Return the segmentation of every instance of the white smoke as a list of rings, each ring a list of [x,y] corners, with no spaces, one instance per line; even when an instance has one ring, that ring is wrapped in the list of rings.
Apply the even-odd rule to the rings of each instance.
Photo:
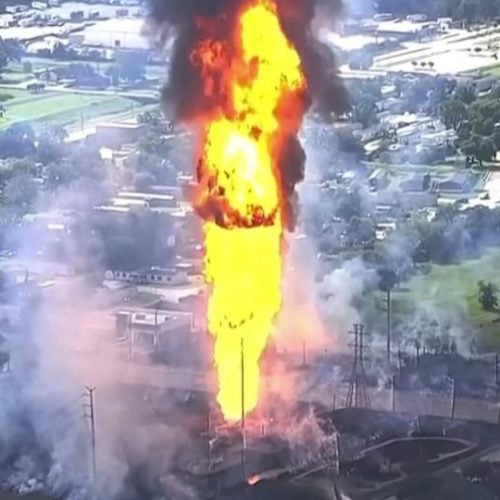
[[[345,263],[342,267],[334,270],[323,279],[319,286],[321,300],[320,305],[322,313],[329,327],[331,334],[340,347],[346,348],[347,344],[347,332],[351,329],[353,324],[363,322],[358,308],[360,300],[364,292],[376,279],[375,272],[366,268],[359,258]]]
[[[45,272],[38,277],[47,280],[48,286],[42,288],[32,287],[35,292],[31,301],[24,295],[10,297],[11,306],[19,308],[21,323],[12,333],[1,332],[6,337],[10,354],[10,373],[0,373],[0,488],[23,493],[39,490],[70,500],[87,500],[94,497],[104,500],[136,500],[141,497],[128,482],[134,469],[139,466],[148,471],[150,477],[141,477],[141,482],[153,492],[181,499],[195,498],[195,494],[173,472],[177,449],[189,438],[174,425],[152,426],[151,409],[141,405],[137,394],[131,399],[131,388],[125,387],[122,370],[129,364],[117,346],[107,316],[113,317],[108,305],[96,291],[95,285],[90,286],[77,276],[64,277]],[[83,395],[86,386],[96,386],[95,403],[97,482],[93,483],[88,397]],[[27,230],[18,255],[24,266],[38,268],[40,263],[29,249],[35,236]],[[149,364],[137,364],[125,382],[132,384],[137,376],[134,394],[139,393],[148,382]],[[79,202],[85,194],[70,189],[50,206],[38,207],[42,210],[57,210],[70,204],[71,196]],[[89,256],[79,253],[73,255],[80,262],[84,262]],[[163,453],[153,456],[153,445]],[[75,251],[71,236],[67,244]],[[164,407],[171,405],[171,401],[165,401]]]

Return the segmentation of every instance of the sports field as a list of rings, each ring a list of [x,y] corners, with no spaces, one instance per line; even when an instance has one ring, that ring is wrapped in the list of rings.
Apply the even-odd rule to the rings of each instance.
[[[0,118],[0,130],[4,129],[16,122],[22,121],[31,123],[34,128],[43,128],[48,125],[55,124],[65,127],[69,130],[75,130],[86,127],[97,119],[130,118],[144,109],[142,105],[133,99],[114,95],[103,95],[83,94],[64,92],[46,92],[39,94],[33,94],[25,90],[5,88],[0,87],[0,93],[11,97],[2,102],[5,109],[3,118]]]

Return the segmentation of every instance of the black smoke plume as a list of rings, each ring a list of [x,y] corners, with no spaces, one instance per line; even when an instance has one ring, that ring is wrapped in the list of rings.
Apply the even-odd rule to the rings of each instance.
[[[215,97],[207,96],[199,69],[190,56],[206,36],[209,28],[211,39],[223,42],[231,39],[238,12],[250,0],[149,0],[149,22],[154,31],[165,43],[173,39],[168,81],[162,91],[162,101],[165,108],[175,119],[188,122],[203,113],[209,111],[220,104],[220,94],[215,93]],[[338,75],[335,57],[329,48],[318,40],[313,29],[313,22],[319,8],[323,16],[333,19],[339,16],[342,9],[341,0],[269,0],[275,3],[284,33],[300,54],[303,70],[308,83],[308,89],[304,104],[305,109],[311,107],[328,120],[333,115],[342,115],[350,109],[348,95]],[[286,199],[284,212],[288,227],[291,231],[295,224],[295,185],[304,179],[305,154],[296,136],[292,134],[286,142],[278,162],[283,193]]]

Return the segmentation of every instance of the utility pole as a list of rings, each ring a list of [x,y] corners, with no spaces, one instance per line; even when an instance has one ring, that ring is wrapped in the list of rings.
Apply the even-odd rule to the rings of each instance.
[[[390,363],[391,361],[391,342],[392,332],[391,309],[391,289],[390,285],[385,288],[386,298],[383,300],[386,304],[386,311],[387,315],[386,320],[387,321],[386,332],[387,339],[386,340],[387,343],[386,348],[387,362]]]
[[[386,352],[388,362],[390,363],[391,357],[391,338],[392,334],[391,329],[392,331],[391,324],[391,289],[389,286],[386,293],[387,315],[386,322],[387,320],[386,333],[387,337],[386,342],[387,343],[386,347],[387,353]]]
[[[499,380],[499,358],[498,353],[495,353],[495,393],[497,398],[498,398]]]
[[[82,395],[88,399],[88,403],[84,403],[84,417],[90,419],[91,435],[92,466],[92,472],[94,485],[96,484],[97,476],[96,451],[96,443],[95,420],[94,394],[96,387],[91,387],[85,386],[86,392]],[[89,410],[89,414],[87,414],[87,410]]]
[[[396,409],[396,376],[395,373],[392,377],[391,388],[391,397],[392,401],[391,405],[392,409],[392,412],[395,413]]]
[[[451,398],[451,410],[450,408],[451,414],[451,418],[453,421],[455,417],[456,401],[456,383],[455,379],[451,379],[451,387],[452,391]]]
[[[207,409],[207,422],[206,420],[207,427],[206,432],[207,430],[207,471],[210,472],[211,468],[212,455],[211,444],[211,426],[212,428],[211,419],[211,407],[210,400],[208,400]]]
[[[244,351],[244,340],[242,336],[241,341],[241,431],[242,437],[241,460],[242,472],[244,481],[246,478],[246,462],[245,458],[246,450],[246,439],[245,416],[245,374]]]
[[[158,309],[159,308],[155,307],[155,314],[154,318],[155,322],[154,344],[155,348],[158,348],[159,342],[159,334],[158,315]]]

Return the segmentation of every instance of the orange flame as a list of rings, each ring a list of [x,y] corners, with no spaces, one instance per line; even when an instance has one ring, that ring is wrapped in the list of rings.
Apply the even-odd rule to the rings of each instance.
[[[207,38],[192,54],[192,62],[200,67],[205,97],[218,99],[217,110],[202,118],[203,144],[198,170],[200,190],[196,205],[199,212],[205,219],[206,280],[212,286],[208,307],[208,327],[215,340],[214,354],[218,377],[218,401],[226,419],[234,422],[256,407],[259,399],[259,360],[274,326],[274,321],[281,306],[282,257],[281,250],[284,210],[277,163],[282,145],[289,135],[296,132],[304,110],[303,97],[306,85],[298,53],[283,33],[273,0],[248,0],[240,11],[232,40],[222,41]],[[244,404],[242,413],[241,368],[240,339],[244,340]]]

